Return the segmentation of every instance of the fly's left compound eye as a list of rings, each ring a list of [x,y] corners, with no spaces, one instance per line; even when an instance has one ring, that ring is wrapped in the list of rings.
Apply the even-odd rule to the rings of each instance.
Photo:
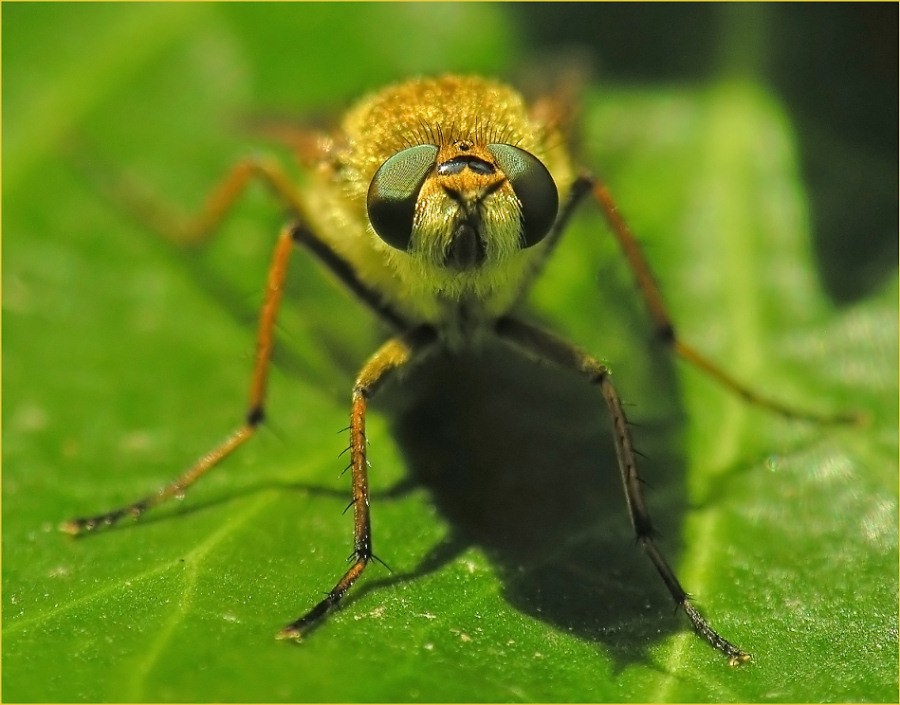
[[[559,202],[557,188],[549,172],[542,162],[528,152],[512,145],[504,144],[488,144],[487,148],[496,160],[498,165],[505,174],[521,204],[523,246],[527,248],[537,244],[548,234],[556,219]]]
[[[421,187],[434,165],[438,150],[435,145],[417,145],[394,154],[383,163],[376,172],[370,184],[367,195],[367,213],[372,226],[380,238],[397,249],[408,250],[411,238],[416,204]]]

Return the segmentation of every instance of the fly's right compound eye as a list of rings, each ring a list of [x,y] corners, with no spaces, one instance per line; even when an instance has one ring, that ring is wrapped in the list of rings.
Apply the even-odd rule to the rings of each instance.
[[[421,187],[434,166],[438,150],[435,145],[417,145],[394,154],[383,163],[376,172],[370,184],[367,195],[367,211],[369,219],[377,235],[391,246],[403,250],[409,250],[416,205]]]
[[[556,220],[558,209],[558,191],[551,175],[545,165],[533,155],[523,149],[507,144],[497,143],[486,146],[506,176],[516,196],[520,201],[522,212],[522,239],[524,248],[530,247],[538,243],[548,234]]]

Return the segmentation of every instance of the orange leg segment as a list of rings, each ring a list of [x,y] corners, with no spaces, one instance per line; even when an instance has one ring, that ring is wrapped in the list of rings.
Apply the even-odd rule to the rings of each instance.
[[[822,423],[855,423],[862,420],[857,414],[849,413],[825,414],[799,409],[759,393],[750,386],[736,379],[718,365],[678,338],[673,324],[649,264],[629,226],[621,214],[606,185],[591,177],[583,177],[601,208],[612,231],[635,276],[640,291],[660,338],[670,346],[676,355],[691,364],[728,389],[751,403],[786,417]]]
[[[138,518],[149,509],[172,497],[179,496],[211,469],[251,438],[264,418],[264,406],[267,376],[272,353],[274,328],[283,293],[283,287],[293,243],[293,226],[286,226],[280,233],[269,269],[265,298],[260,317],[254,370],[250,390],[248,410],[245,422],[222,443],[201,458],[179,477],[153,494],[131,504],[98,515],[73,519],[63,522],[59,527],[61,531],[74,535],[82,534],[102,527],[111,526],[126,517]]]
[[[326,596],[303,616],[286,626],[278,633],[277,638],[298,640],[307,633],[330,611],[338,604],[353,584],[361,575],[369,561],[373,559],[369,500],[367,446],[365,431],[365,419],[369,400],[392,373],[412,361],[423,347],[427,346],[434,338],[434,331],[428,327],[421,327],[387,341],[369,360],[361,370],[353,389],[350,420],[350,468],[352,476],[352,504],[354,511],[354,547],[350,558],[352,564]]]

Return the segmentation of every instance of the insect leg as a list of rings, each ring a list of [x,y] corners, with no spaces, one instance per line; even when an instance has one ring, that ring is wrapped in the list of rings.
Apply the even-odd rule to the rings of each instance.
[[[687,616],[696,632],[715,648],[728,656],[730,665],[738,665],[750,660],[751,656],[718,634],[695,608],[655,541],[655,533],[644,497],[630,431],[621,401],[610,379],[608,369],[596,359],[569,343],[543,330],[513,318],[503,318],[497,324],[497,332],[500,337],[532,356],[580,373],[591,383],[598,386],[611,415],[618,462],[632,525],[638,542],[658,572],[677,605]]]
[[[565,232],[571,218],[584,198],[590,191],[591,183],[588,178],[580,176],[572,183],[567,196],[559,210],[557,217],[550,231],[541,243],[542,251],[538,256],[531,260],[529,271],[521,280],[517,297],[517,303],[523,299],[531,288],[532,283],[542,270]]]
[[[430,327],[424,326],[388,340],[368,361],[361,370],[353,387],[350,420],[350,463],[354,520],[354,546],[350,558],[351,566],[322,600],[304,615],[282,629],[278,634],[278,638],[299,639],[319,620],[337,605],[361,574],[373,556],[372,549],[368,480],[368,465],[366,449],[365,420],[368,402],[378,389],[393,373],[413,360],[422,348],[434,340],[434,332]]]
[[[302,203],[293,184],[277,161],[255,157],[239,161],[211,192],[200,212],[194,219],[180,222],[174,218],[158,216],[152,221],[160,232],[167,233],[178,242],[184,244],[193,244],[207,237],[218,227],[238,198],[254,179],[263,181],[279,200],[299,219],[293,230],[293,239],[302,245],[330,270],[365,303],[395,329],[401,331],[409,328],[409,324],[394,310],[388,307],[377,294],[360,281],[355,271],[306,225],[307,220]]]
[[[860,420],[857,414],[822,414],[796,408],[759,393],[750,386],[743,383],[679,338],[649,264],[629,226],[621,214],[606,185],[595,177],[583,176],[578,181],[584,182],[601,208],[619,246],[625,256],[634,275],[646,306],[652,318],[658,337],[670,347],[676,355],[685,360],[733,392],[751,403],[790,418],[802,419],[822,423],[852,423]]]
[[[125,517],[138,518],[147,510],[174,496],[180,496],[203,475],[253,436],[258,426],[264,419],[264,404],[268,372],[274,340],[273,335],[275,323],[282,297],[288,262],[293,247],[295,226],[285,226],[280,233],[269,269],[264,303],[260,313],[255,362],[249,397],[249,406],[244,423],[223,442],[201,458],[177,479],[162,488],[156,493],[131,504],[99,515],[68,520],[60,525],[60,530],[74,535],[92,531],[98,528],[115,524]]]
[[[237,162],[209,193],[198,213],[188,217],[178,209],[173,209],[148,190],[145,184],[126,173],[119,173],[99,166],[90,145],[77,143],[70,146],[69,152],[75,164],[85,175],[110,201],[143,226],[148,226],[174,244],[184,246],[198,245],[208,238],[220,224],[250,183],[257,181],[264,183],[280,202],[290,210],[293,216],[304,219],[303,209],[295,186],[276,159],[257,156],[247,157]]]
[[[375,291],[362,282],[352,267],[308,227],[298,226],[293,233],[295,241],[306,248],[310,252],[327,268],[337,277],[361,300],[367,305],[387,323],[397,331],[409,330],[410,325],[401,314],[384,302],[383,298]]]
[[[198,243],[210,235],[220,224],[249,184],[255,180],[263,181],[284,205],[288,207],[295,217],[304,219],[304,210],[294,185],[277,161],[260,157],[248,157],[238,162],[210,193],[197,216],[186,221],[164,216],[153,206],[144,206],[143,211],[150,210],[151,220],[157,230],[174,238],[178,243],[188,245]]]

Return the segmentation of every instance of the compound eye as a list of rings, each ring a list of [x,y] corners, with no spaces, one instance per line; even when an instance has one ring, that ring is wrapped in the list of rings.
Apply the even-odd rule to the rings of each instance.
[[[377,235],[392,247],[406,251],[410,244],[417,200],[422,185],[434,166],[438,148],[433,145],[418,145],[401,151],[388,158],[377,170],[370,184],[367,195],[367,211],[369,219]]]
[[[559,202],[557,188],[549,172],[542,162],[528,152],[512,145],[504,144],[488,144],[487,148],[505,174],[521,204],[523,246],[527,248],[537,244],[548,234],[556,219]]]

